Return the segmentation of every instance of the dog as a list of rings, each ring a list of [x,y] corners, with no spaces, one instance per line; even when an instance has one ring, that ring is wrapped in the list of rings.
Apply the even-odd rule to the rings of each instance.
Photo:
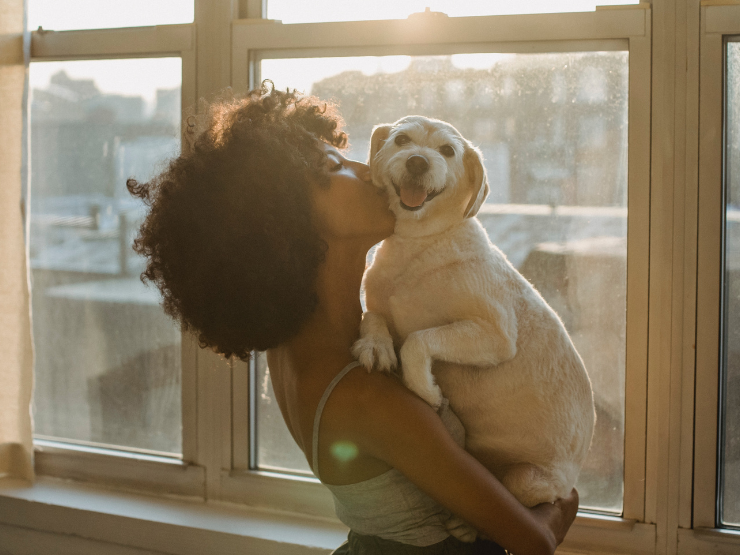
[[[394,371],[399,356],[405,385],[435,409],[446,399],[466,429],[466,449],[489,469],[521,503],[528,507],[566,497],[573,488],[591,443],[595,421],[593,393],[589,376],[561,320],[541,296],[490,241],[476,214],[490,191],[481,153],[449,123],[418,116],[410,116],[374,128],[371,139],[370,162],[373,183],[387,191],[397,221],[394,234],[380,244],[363,278],[366,308],[353,354],[367,370]]]

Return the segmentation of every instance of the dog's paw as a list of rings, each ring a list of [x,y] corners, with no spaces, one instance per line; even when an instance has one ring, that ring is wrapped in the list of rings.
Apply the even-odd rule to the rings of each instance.
[[[451,515],[444,523],[446,530],[453,536],[462,542],[471,543],[475,541],[478,535],[478,531],[461,518],[456,515]]]
[[[370,335],[361,338],[356,341],[352,348],[352,355],[369,371],[376,370],[385,372],[389,372],[397,367],[397,359],[391,338],[374,335]]]
[[[427,354],[423,343],[416,334],[411,334],[402,347],[400,353],[401,358],[403,383],[436,410],[440,407],[444,399],[441,391],[432,374],[432,359]]]

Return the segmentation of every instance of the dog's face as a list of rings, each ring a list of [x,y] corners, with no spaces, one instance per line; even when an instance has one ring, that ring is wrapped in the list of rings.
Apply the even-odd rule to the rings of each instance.
[[[399,223],[406,221],[424,221],[430,219],[452,221],[475,215],[488,194],[488,184],[480,153],[452,126],[444,122],[419,116],[408,116],[392,124],[380,125],[374,129],[371,141],[370,164],[374,185],[387,189],[390,205]]]

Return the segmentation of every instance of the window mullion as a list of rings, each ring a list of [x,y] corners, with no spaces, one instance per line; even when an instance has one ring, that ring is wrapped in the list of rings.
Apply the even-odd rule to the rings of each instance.
[[[197,349],[197,377],[196,381],[197,399],[197,449],[196,462],[206,468],[206,498],[213,499],[221,497],[222,476],[230,471],[232,463],[231,445],[232,437],[232,366],[230,362],[209,350]],[[239,16],[239,0],[195,0],[195,23],[197,30],[195,73],[196,79],[195,98],[211,98],[227,87],[231,86],[231,22]]]
[[[645,454],[647,375],[647,321],[649,261],[650,199],[650,78],[651,58],[650,11],[646,11],[646,28],[648,32],[643,36],[630,38],[629,143],[628,243],[627,256],[627,323],[625,385],[625,431],[624,518],[644,520],[645,480]]]
[[[694,527],[714,528],[716,521],[716,493],[717,431],[719,363],[721,245],[722,237],[722,154],[723,42],[721,34],[703,32],[701,37],[700,60],[700,92],[699,197],[697,269],[696,393],[694,453]],[[706,25],[708,8],[702,6],[702,27]]]

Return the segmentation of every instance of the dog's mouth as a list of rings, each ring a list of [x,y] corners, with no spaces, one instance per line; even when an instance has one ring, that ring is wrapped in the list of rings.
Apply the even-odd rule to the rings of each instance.
[[[421,185],[410,183],[399,187],[395,182],[391,182],[394,188],[399,197],[401,206],[404,210],[411,211],[417,211],[421,209],[425,203],[431,200],[441,193],[444,189],[437,190],[430,193]]]

